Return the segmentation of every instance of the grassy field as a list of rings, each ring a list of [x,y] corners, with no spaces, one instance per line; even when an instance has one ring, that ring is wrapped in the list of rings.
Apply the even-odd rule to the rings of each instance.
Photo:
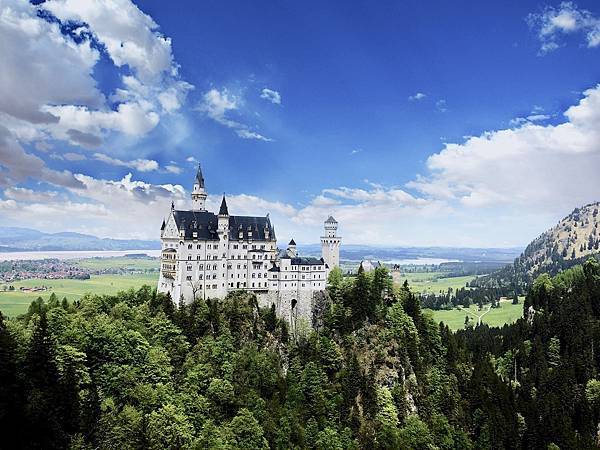
[[[26,312],[30,302],[41,296],[45,300],[54,292],[61,300],[64,296],[71,301],[78,299],[87,293],[104,294],[112,294],[131,288],[138,288],[145,284],[155,287],[159,274],[132,274],[130,275],[104,275],[92,276],[90,280],[79,280],[65,279],[55,280],[33,279],[10,283],[10,285],[15,286],[16,291],[2,291],[2,285],[0,285],[0,310],[4,315],[12,317]],[[22,287],[48,286],[48,290],[41,292],[22,292],[18,290]]]
[[[75,260],[71,261],[82,267],[92,270],[117,269],[140,270],[158,269],[160,265],[158,259],[140,258],[113,257],[109,258],[90,258]]]
[[[468,282],[472,281],[475,277],[473,276],[451,277],[451,278],[444,277],[445,273],[441,272],[429,272],[407,273],[401,273],[395,272],[393,274],[394,282],[400,285],[404,283],[405,280],[408,280],[409,285],[414,292],[424,292],[428,291],[433,293],[446,292],[450,287],[454,290],[465,287]]]
[[[486,304],[480,312],[476,305],[472,305],[468,308],[447,310],[431,311],[435,320],[443,322],[453,330],[464,329],[465,316],[468,315],[473,320],[472,324],[476,325],[480,316],[482,322],[492,326],[501,326],[508,323],[512,323],[522,316],[523,312],[523,298],[520,298],[519,304],[513,305],[510,300],[500,302],[501,307],[492,309]]]

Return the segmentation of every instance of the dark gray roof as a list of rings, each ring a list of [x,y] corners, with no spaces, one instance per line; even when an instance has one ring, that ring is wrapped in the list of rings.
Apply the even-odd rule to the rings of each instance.
[[[204,240],[220,240],[217,233],[218,225],[218,216],[208,211],[174,210],[173,212],[176,223],[179,230],[185,229],[185,239],[193,239],[193,232],[197,232],[197,239]],[[229,239],[233,241],[238,240],[241,232],[243,240],[248,238],[251,231],[253,240],[267,240],[265,237],[265,229],[269,231],[269,240],[275,240],[275,233],[268,217],[236,216],[229,216]]]
[[[223,195],[222,201],[219,212],[219,215],[228,215],[228,209],[225,197],[225,195]]]
[[[324,265],[324,261],[321,257],[320,259],[313,257],[293,257],[295,258],[290,258],[291,260],[291,264],[294,265]]]
[[[205,187],[205,184],[201,168],[200,163],[198,164],[198,168],[196,176],[196,180],[199,184],[200,187],[203,188]]]
[[[337,223],[337,221],[333,218],[334,217],[330,215],[326,221],[324,222],[327,223]]]
[[[288,245],[291,246],[296,246],[296,244],[294,240],[295,239],[291,239]]]

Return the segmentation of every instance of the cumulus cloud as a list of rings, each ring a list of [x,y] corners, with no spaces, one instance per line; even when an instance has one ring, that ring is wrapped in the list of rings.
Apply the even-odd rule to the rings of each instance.
[[[6,127],[0,125],[0,186],[10,185],[30,179],[34,179],[59,186],[74,187],[80,186],[79,181],[68,171],[59,171],[48,168],[42,159],[34,155],[27,153]]]
[[[527,19],[530,26],[536,33],[541,43],[540,53],[544,54],[555,50],[561,46],[561,37],[565,35],[580,33],[584,33],[587,46],[591,48],[600,46],[600,18],[596,17],[589,11],[584,9],[580,9],[572,2],[563,2],[557,7],[547,6],[542,12],[530,14]]]
[[[170,39],[160,34],[156,23],[129,0],[97,0],[86,2],[70,0],[49,0],[37,5],[21,0],[3,0],[0,6],[0,39],[2,50],[2,64],[0,68],[0,121],[3,125],[4,148],[9,140],[20,145],[15,154],[2,160],[3,169],[0,179],[5,184],[10,176],[14,180],[22,180],[27,160],[44,176],[39,179],[55,184],[62,183],[72,186],[74,182],[72,174],[48,169],[43,160],[28,152],[30,145],[42,151],[55,147],[57,156],[62,146],[52,146],[54,139],[85,148],[97,148],[111,132],[139,138],[156,127],[162,116],[179,110],[192,86],[179,78],[177,65],[173,58]],[[112,92],[101,92],[93,71],[104,53],[113,64],[116,75],[121,78],[121,85]]]
[[[147,172],[154,171],[159,169],[159,163],[153,160],[143,159],[139,159],[128,161],[121,160],[116,158],[113,158],[101,153],[95,153],[93,156],[95,160],[100,161],[106,164],[123,167],[133,168],[141,172]]]
[[[240,137],[244,139],[252,139],[266,141],[272,141],[272,139],[264,136],[256,131],[251,130],[249,126],[236,120],[229,118],[228,114],[239,110],[243,103],[243,99],[239,96],[232,94],[225,87],[220,91],[213,88],[204,94],[202,103],[198,106],[198,110],[205,114],[214,121],[231,129]]]
[[[427,95],[421,92],[417,92],[417,93],[408,97],[408,100],[412,101],[416,101],[424,99],[426,96]]]
[[[427,166],[431,173],[426,177],[418,178],[408,185],[431,198],[445,198],[455,200],[468,207],[506,207],[526,209],[533,211],[550,211],[557,214],[566,212],[574,207],[597,199],[597,194],[600,190],[600,178],[596,175],[600,164],[600,86],[584,91],[584,96],[578,104],[570,107],[564,113],[565,123],[544,126],[529,122],[518,128],[488,132],[476,137],[471,137],[461,144],[446,144],[444,150],[429,157]]]
[[[281,96],[279,92],[277,91],[266,88],[264,88],[261,93],[261,98],[271,102],[272,103],[280,105],[281,103]]]
[[[178,166],[173,163],[165,166],[165,170],[169,173],[178,174],[180,174],[184,171]]]

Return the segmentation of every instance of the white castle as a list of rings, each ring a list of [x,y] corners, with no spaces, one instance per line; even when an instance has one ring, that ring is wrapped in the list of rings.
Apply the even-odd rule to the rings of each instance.
[[[173,203],[168,218],[163,221],[161,229],[161,268],[158,286],[158,292],[169,293],[174,302],[191,303],[194,299],[223,298],[231,291],[242,290],[255,293],[261,306],[268,307],[274,304],[279,317],[287,319],[294,327],[299,316],[310,322],[316,294],[325,291],[329,271],[339,265],[339,254],[341,239],[337,234],[338,223],[330,216],[325,222],[325,233],[321,238],[322,258],[298,256],[293,238],[284,252],[278,249],[274,227],[268,215],[259,217],[230,215],[224,194],[218,215],[205,210],[206,193],[204,179],[199,165],[192,192],[192,210],[176,210]]]

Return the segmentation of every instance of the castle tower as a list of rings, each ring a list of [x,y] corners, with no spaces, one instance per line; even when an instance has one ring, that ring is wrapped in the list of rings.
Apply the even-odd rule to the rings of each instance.
[[[297,256],[297,247],[295,242],[292,238],[288,245],[287,251],[287,255],[292,258],[298,257]]]
[[[341,239],[341,237],[337,236],[337,232],[338,222],[330,215],[329,218],[325,221],[324,226],[325,231],[324,236],[321,237],[322,253],[323,260],[324,260],[330,270],[335,267],[339,267],[339,254]]]
[[[205,185],[203,175],[199,164],[191,196],[192,198],[192,211],[205,211],[205,203],[207,196],[205,189]]]
[[[229,226],[229,218],[228,207],[226,201],[225,195],[223,195],[221,205],[219,210],[218,219],[218,232],[220,235],[223,234],[225,235],[225,239],[227,239],[227,233]]]

